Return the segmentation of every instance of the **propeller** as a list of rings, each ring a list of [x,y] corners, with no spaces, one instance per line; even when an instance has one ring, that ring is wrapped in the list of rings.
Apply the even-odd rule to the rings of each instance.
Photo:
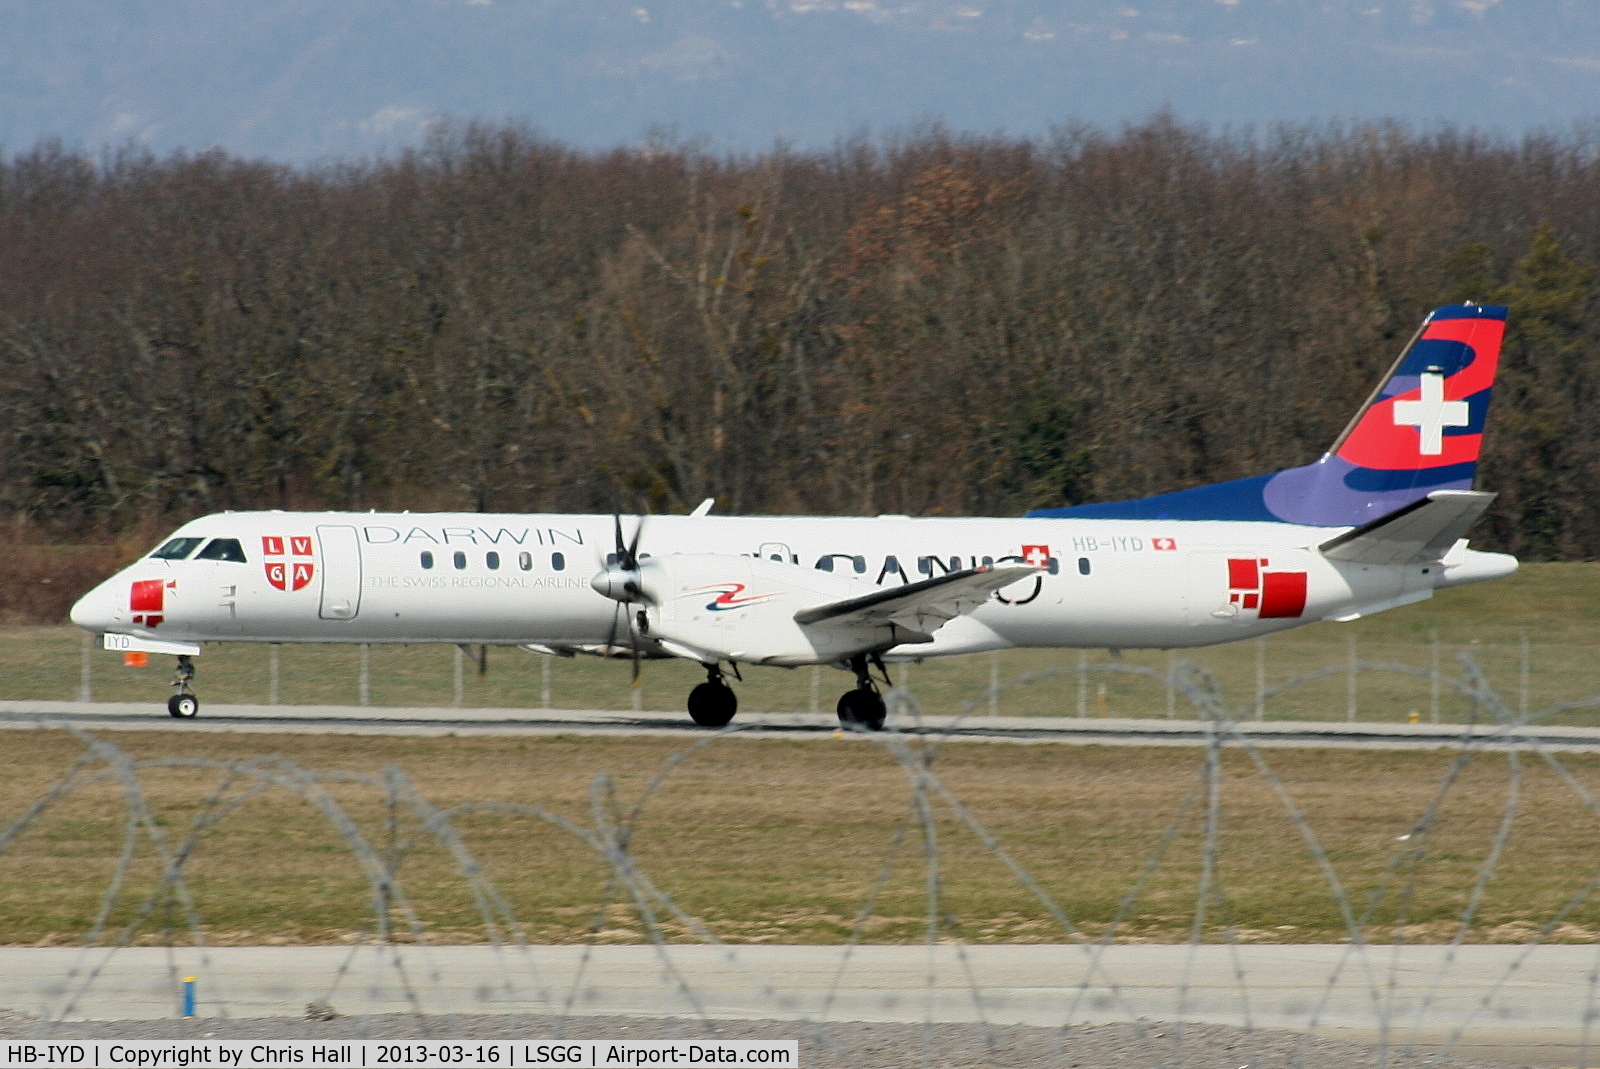
[[[590,584],[595,591],[618,602],[607,643],[607,648],[614,648],[622,625],[623,614],[630,605],[637,603],[649,604],[650,600],[643,587],[638,552],[645,521],[640,518],[630,541],[625,541],[619,508],[614,513],[614,552],[608,558],[602,571],[591,579]],[[641,649],[631,621],[627,626],[632,663],[632,682],[637,687],[640,677]]]

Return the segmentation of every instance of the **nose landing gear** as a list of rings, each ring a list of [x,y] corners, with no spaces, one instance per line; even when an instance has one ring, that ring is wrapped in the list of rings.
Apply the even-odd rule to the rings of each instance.
[[[167,700],[168,714],[175,718],[193,718],[198,714],[199,702],[190,685],[195,675],[195,670],[192,660],[188,655],[180,654],[177,658],[174,679],[172,684],[178,691]]]

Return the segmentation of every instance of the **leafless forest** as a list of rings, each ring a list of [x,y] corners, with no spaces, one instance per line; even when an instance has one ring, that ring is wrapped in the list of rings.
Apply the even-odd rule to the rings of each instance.
[[[1600,333],[1592,312],[1600,250],[1600,135],[1577,133],[1508,140],[1449,130],[1286,128],[1248,136],[1218,135],[1161,118],[1118,132],[1065,128],[1047,142],[955,137],[937,129],[731,160],[674,143],[602,154],[579,153],[518,127],[454,123],[413,153],[377,161],[295,168],[212,153],[159,158],[135,151],[88,155],[45,143],[0,159],[0,505],[20,542],[106,542],[220,508],[682,509],[715,495],[719,512],[985,514],[1159,492],[1306,462],[1326,448],[1431,305],[1464,297],[1512,305],[1513,319],[1481,483],[1502,493],[1479,542],[1534,558],[1593,558],[1600,549]]]

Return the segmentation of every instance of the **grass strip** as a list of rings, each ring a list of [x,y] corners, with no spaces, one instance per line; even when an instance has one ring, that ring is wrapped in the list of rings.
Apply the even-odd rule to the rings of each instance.
[[[1088,938],[1181,942],[1191,937],[1208,846],[1214,859],[1201,927],[1203,939],[1280,942],[1343,941],[1345,905],[1369,940],[1450,941],[1465,922],[1469,941],[1593,941],[1600,927],[1588,886],[1600,867],[1600,821],[1589,798],[1600,791],[1600,757],[1522,758],[1520,774],[1506,755],[1335,750],[1262,750],[1268,776],[1243,751],[1223,750],[1211,765],[1204,749],[953,744],[896,756],[890,740],[714,738],[687,748],[681,739],[556,737],[523,739],[107,734],[98,753],[84,736],[45,730],[4,733],[6,776],[0,783],[0,944],[39,945],[97,942],[337,943],[368,939],[387,921],[401,938],[480,943],[507,914],[531,942],[637,942],[650,936],[617,861],[671,901],[653,900],[665,939],[698,940],[698,927],[734,943],[901,942],[937,937],[978,942],[1043,942],[1069,939],[1062,916]],[[163,874],[175,854],[200,932]],[[400,893],[375,898],[370,875],[388,872]],[[929,861],[937,862],[938,903],[929,911]],[[1272,778],[1304,817],[1292,818]],[[949,804],[956,798],[983,832]]]

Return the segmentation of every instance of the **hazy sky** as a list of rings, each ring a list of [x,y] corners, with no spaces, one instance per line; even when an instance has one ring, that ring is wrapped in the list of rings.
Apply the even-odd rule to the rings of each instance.
[[[720,150],[761,151],[779,141],[821,148],[861,131],[877,134],[931,119],[963,132],[1038,135],[1075,120],[1114,127],[1169,106],[1180,119],[1212,126],[1391,118],[1422,125],[1444,122],[1516,135],[1533,128],[1566,130],[1600,112],[1600,0],[914,0],[22,0],[0,0],[0,146],[15,153],[50,135],[89,149],[136,142],[160,151],[221,146],[237,153],[302,162],[378,152],[415,142],[440,115],[524,122],[559,140],[592,149],[632,143],[665,129]]]

